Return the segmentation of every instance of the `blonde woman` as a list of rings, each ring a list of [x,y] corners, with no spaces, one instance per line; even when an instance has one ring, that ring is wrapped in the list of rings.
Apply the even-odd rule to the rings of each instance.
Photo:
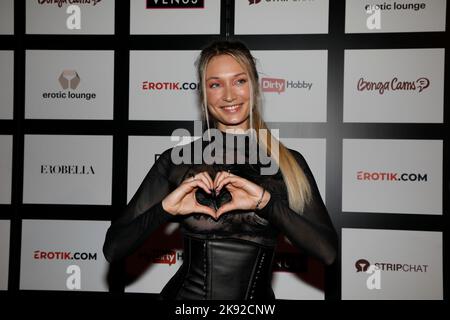
[[[184,147],[182,152],[173,148],[165,151],[158,159],[121,215],[108,230],[104,246],[104,254],[108,261],[120,260],[133,252],[157,228],[175,217],[180,223],[184,241],[183,265],[161,291],[160,298],[177,300],[222,299],[266,300],[275,298],[271,285],[272,265],[277,238],[280,232],[286,236],[292,244],[329,265],[334,261],[337,250],[337,236],[312,174],[305,160],[299,152],[286,148],[270,133],[261,117],[259,81],[254,59],[247,47],[239,41],[218,41],[203,49],[197,62],[206,139],[200,139]],[[274,162],[277,169],[271,174],[262,174]],[[272,163],[261,163],[263,154],[267,155]],[[202,151],[202,161],[194,161],[199,155],[198,149]],[[184,158],[183,162],[178,161],[181,153]]]

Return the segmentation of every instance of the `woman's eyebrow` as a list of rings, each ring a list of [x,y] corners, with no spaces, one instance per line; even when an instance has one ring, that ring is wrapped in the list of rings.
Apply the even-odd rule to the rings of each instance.
[[[208,81],[214,79],[220,79],[220,77],[216,76],[212,76],[206,79],[206,81]],[[246,74],[245,72],[241,72],[241,73],[236,74],[232,76],[233,78],[236,77],[243,75],[247,75]]]

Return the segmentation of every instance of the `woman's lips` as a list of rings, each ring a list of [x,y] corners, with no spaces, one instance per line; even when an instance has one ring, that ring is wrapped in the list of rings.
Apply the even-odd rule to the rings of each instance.
[[[236,104],[228,106],[225,106],[221,107],[222,110],[228,113],[235,113],[239,111],[242,106],[242,102],[241,104]]]

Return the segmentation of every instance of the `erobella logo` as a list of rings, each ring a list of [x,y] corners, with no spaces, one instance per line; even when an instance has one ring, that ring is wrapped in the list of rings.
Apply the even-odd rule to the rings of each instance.
[[[95,171],[92,165],[87,165],[67,164],[41,164],[40,169],[40,173],[46,175],[95,175]]]
[[[430,86],[430,80],[425,77],[421,77],[415,80],[402,80],[397,77],[392,78],[391,80],[383,81],[373,81],[367,80],[362,77],[358,80],[356,87],[357,91],[364,92],[364,91],[371,92],[376,92],[381,95],[388,91],[393,92],[397,92],[416,91],[420,94],[422,92]]]
[[[146,3],[146,8],[149,9],[200,9],[204,8],[204,1],[206,0],[147,0]]]
[[[389,172],[369,171],[361,170],[356,172],[356,180],[363,181],[378,181],[401,182],[428,182],[428,173],[407,173]]]
[[[286,89],[302,89],[311,90],[313,83],[310,83],[303,80],[289,80],[277,78],[261,78],[261,86],[262,92],[275,92],[279,94],[286,91]]]
[[[182,91],[182,90],[186,91],[190,91],[199,90],[200,85],[198,84],[200,83],[190,82],[170,82],[150,81],[143,81],[141,84],[141,89],[147,91]]]
[[[42,92],[42,99],[75,100],[81,100],[90,101],[96,99],[96,93],[90,92],[76,92],[76,90],[79,86],[81,82],[81,78],[76,70],[70,69],[66,69],[61,72],[57,78],[60,87],[65,91]]]

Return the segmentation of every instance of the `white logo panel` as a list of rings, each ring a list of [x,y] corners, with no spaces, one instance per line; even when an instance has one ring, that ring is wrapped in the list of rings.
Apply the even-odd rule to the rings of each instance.
[[[379,1],[375,0],[364,1],[356,0],[346,0],[346,10],[345,33],[367,33],[390,32],[426,32],[445,31],[446,7],[446,0],[440,0],[426,1],[422,2],[414,0]]]
[[[0,102],[1,100],[0,109],[0,119],[13,119],[14,83],[14,51],[0,51]]]
[[[24,172],[23,203],[84,204],[111,205],[112,166],[112,136],[39,135],[25,135]]]
[[[441,232],[388,230],[352,229],[343,228],[342,233],[342,299],[347,300],[439,300],[443,299],[443,245]],[[369,266],[376,266],[378,274],[370,271]]]
[[[11,204],[12,172],[12,166],[13,144],[13,140],[12,136],[8,135],[0,135],[0,150],[3,150],[0,154],[0,204]]]
[[[344,122],[376,122],[399,123],[443,123],[444,71],[444,59],[445,53],[444,49],[396,49],[380,50],[345,50],[344,83]]]
[[[235,34],[315,34],[328,33],[328,22],[329,0],[300,1],[293,0],[277,1],[269,1],[248,0],[244,1],[235,1]]]
[[[114,30],[115,0],[70,1],[60,1],[26,0],[26,34],[114,34]]]
[[[327,118],[327,56],[328,52],[325,50],[306,50],[304,51],[253,51],[253,54],[258,60],[257,66],[259,73],[261,91],[263,95],[263,118],[269,122],[326,122]]]
[[[343,163],[342,210],[353,212],[409,213],[414,214],[442,214],[443,141],[439,140],[383,140],[343,139]]]
[[[177,145],[183,145],[199,138],[200,137],[184,137],[180,138],[180,142],[172,141],[170,136],[129,136],[128,169],[127,202],[129,202],[148,172],[152,167],[160,155],[165,151]]]
[[[29,119],[113,119],[114,52],[110,51],[62,51],[28,50],[26,54],[26,69],[25,116]]]
[[[148,0],[135,0],[130,2],[131,23],[130,30],[131,34],[205,34],[220,34],[220,1],[202,0],[164,1]]]
[[[10,247],[10,220],[0,220],[0,290],[8,290],[9,263]]]
[[[12,0],[2,0],[0,3],[0,34],[5,35],[10,35],[14,34],[14,1]]]
[[[102,249],[105,235],[110,223],[105,221],[41,220],[23,220],[22,227],[20,290],[53,290],[76,291],[108,291],[107,278],[107,273],[109,265],[103,256]]]
[[[201,116],[201,110],[199,100],[199,86],[194,63],[199,53],[196,51],[130,51],[130,75],[129,120],[198,120]]]

